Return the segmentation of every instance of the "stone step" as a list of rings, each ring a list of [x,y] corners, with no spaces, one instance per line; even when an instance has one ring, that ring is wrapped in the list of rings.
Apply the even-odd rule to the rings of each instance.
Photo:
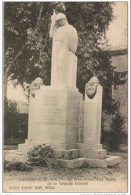
[[[47,158],[47,160],[46,161],[49,166],[61,167],[74,168],[78,168],[83,166],[86,167],[91,166],[89,167],[99,168],[103,168],[112,167],[118,165],[121,161],[121,157],[119,156],[115,156],[107,155],[106,159],[101,159],[83,158],[77,158],[78,152],[78,150],[76,149],[72,150],[69,150],[65,151],[55,150],[54,153],[54,157],[56,158]],[[27,155],[24,154],[26,153],[20,152],[17,150],[5,150],[4,153],[4,160],[10,161],[13,162],[27,162]],[[63,153],[66,156],[62,156]],[[68,156],[72,155],[71,156],[71,157]],[[61,159],[60,159],[59,159],[60,156]],[[64,159],[62,159],[62,158],[66,158]],[[70,159],[73,158],[75,159]],[[67,158],[69,159],[65,159]]]
[[[22,152],[18,152],[18,150],[15,150],[11,151],[5,150],[4,153],[4,160],[12,162],[26,162],[27,161],[26,156],[25,154],[24,156]]]
[[[17,148],[16,150],[16,154],[21,156],[23,153],[23,152],[18,150]]]
[[[107,155],[107,151],[105,149],[95,150],[81,150],[80,148],[79,153],[79,158],[84,158],[99,159],[105,159]]]
[[[64,150],[58,150],[54,149],[53,151],[52,158],[59,159],[64,159],[69,160],[78,158],[78,149]]]
[[[90,142],[92,143],[77,143],[77,147],[78,149],[87,150],[101,150],[102,148],[102,144],[98,144],[94,143]]]
[[[85,162],[84,166],[89,166],[93,168],[107,168],[108,167],[107,164],[106,159],[97,159],[85,158],[84,164]]]
[[[113,166],[111,167],[113,167],[120,163],[121,161],[120,162],[121,157],[119,156],[111,156],[107,155],[106,158],[107,159],[97,159],[85,158],[85,163],[91,167],[98,168],[105,168]]]
[[[71,160],[58,159],[48,158],[46,161],[49,166],[58,167],[71,168],[71,169],[73,168],[77,168],[82,166],[83,164],[85,159],[83,158],[79,158]]]
[[[21,152],[25,154],[29,152],[29,151],[34,147],[29,145],[29,144],[18,144],[18,152]]]
[[[107,155],[106,161],[108,165],[108,167],[112,167],[120,163],[121,161],[121,157],[119,156],[115,156]]]
[[[120,163],[120,157],[118,156],[107,156],[107,158],[105,159],[99,159],[83,158],[79,158],[71,160],[59,159],[48,158],[46,161],[49,166],[60,167],[69,168],[73,169],[74,168],[78,168],[83,166],[86,167],[91,166],[89,167],[96,168],[106,168],[112,166],[114,166]]]
[[[4,154],[14,154],[16,151],[17,150],[4,150]]]

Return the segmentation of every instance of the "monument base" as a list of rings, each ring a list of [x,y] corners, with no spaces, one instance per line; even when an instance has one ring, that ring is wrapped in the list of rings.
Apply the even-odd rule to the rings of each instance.
[[[46,164],[47,162],[48,166],[56,167],[71,168],[69,169],[84,167],[100,168],[104,168],[113,167],[117,165],[121,162],[121,157],[119,156],[115,156],[107,155],[105,159],[101,159],[83,158],[78,158],[78,151],[77,149],[73,149],[71,150],[64,150],[66,151],[58,150],[54,150],[52,156],[52,158],[47,158],[46,160]],[[24,162],[22,163],[28,162],[27,159],[27,155],[24,153],[17,150],[6,150],[4,153],[4,160],[6,160],[12,162]]]
[[[115,156],[107,155],[107,151],[104,149],[94,150],[74,149],[70,149],[68,150],[64,148],[65,149],[54,149],[52,154],[50,159],[49,157],[46,161],[49,166],[58,167],[73,168],[88,167],[88,166],[96,168],[104,168],[111,167],[115,166],[120,163],[121,159],[121,157],[119,156]],[[25,157],[26,156],[27,158],[27,154],[33,147],[34,146],[26,143],[30,141],[28,140],[27,139],[25,144],[19,144],[19,147],[17,151],[16,149],[16,153]],[[79,145],[78,143],[77,145]]]
[[[84,109],[84,104],[82,100],[82,95],[76,90],[78,89],[60,86],[57,88],[50,86],[41,86],[40,89],[35,92],[35,96],[30,96],[29,119],[29,124],[28,139],[26,139],[24,144],[19,144],[16,153],[22,156],[28,157],[27,153],[31,150],[34,146],[42,144],[48,144],[52,145],[53,153],[45,160],[49,166],[60,167],[74,168],[85,167],[96,167],[105,168],[109,167],[114,166],[120,163],[120,156],[108,156],[106,150],[102,148],[102,144],[100,144],[100,122],[97,121],[98,117],[91,113],[96,113],[101,110],[98,106],[94,107],[94,102],[92,103],[93,107],[86,106],[89,108]],[[84,133],[84,137],[83,134],[83,130],[84,118],[86,122],[84,127],[88,127]],[[85,143],[79,143],[80,141]],[[81,137],[83,137],[82,141]]]
[[[107,151],[104,149],[102,149],[102,144],[97,144],[90,142],[92,143],[79,143],[78,142],[77,147],[79,150],[79,156],[80,158],[84,158],[99,159],[105,159],[107,155]]]
[[[52,158],[57,159],[64,159],[68,160],[75,159],[79,157],[79,150],[77,149],[68,149],[68,150],[64,148],[70,147],[71,148],[73,147],[73,143],[71,146],[67,144],[65,145],[66,144],[62,144],[57,146],[60,146],[58,148],[56,147],[57,148],[53,149]],[[43,143],[40,143],[33,145],[25,143],[26,144],[20,144],[18,145],[18,149],[16,151],[26,156],[27,156],[27,153],[32,149],[33,149],[34,146],[42,144]],[[63,146],[64,149],[63,150],[61,146]]]
[[[70,169],[84,167],[100,168],[104,168],[113,167],[120,163],[121,159],[121,157],[119,156],[112,156],[106,155],[108,156],[104,159],[99,159],[83,158],[79,158],[71,160],[57,159],[49,158],[46,160],[49,166],[59,167],[68,168],[72,168]]]
[[[100,168],[104,168],[111,167],[115,166],[120,163],[121,159],[121,157],[119,156],[115,156],[107,155],[107,150],[103,149],[101,144],[98,144],[98,148],[97,150],[94,144],[94,148],[96,149],[88,149],[87,145],[85,144],[79,144],[78,142],[77,147],[77,149],[71,150],[59,151],[59,156],[57,150],[54,150],[54,154],[56,154],[57,155],[53,155],[52,158],[48,158],[47,161],[47,162],[49,166],[62,167],[73,168],[86,167],[91,166],[89,167]],[[67,153],[72,158],[65,158],[65,155],[61,155],[65,153],[65,154]]]

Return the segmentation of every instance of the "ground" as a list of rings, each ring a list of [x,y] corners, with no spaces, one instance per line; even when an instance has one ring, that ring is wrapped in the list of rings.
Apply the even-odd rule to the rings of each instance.
[[[121,163],[115,167],[111,168],[103,169],[105,168],[95,168],[85,167],[77,169],[61,168],[53,168],[45,166],[46,167],[40,166],[33,166],[33,170],[29,171],[5,171],[3,175],[4,182],[5,181],[9,183],[12,182],[16,183],[21,181],[26,183],[32,181],[38,183],[40,182],[38,181],[44,181],[42,182],[51,181],[77,181],[94,181],[92,182],[99,181],[106,181],[113,182],[115,185],[115,182],[121,182],[126,185],[128,171],[127,167],[127,157],[128,157],[127,153],[109,153],[112,155],[120,155],[121,157]]]
[[[113,155],[121,155],[121,163],[115,167],[113,168],[103,169],[105,168],[89,168],[91,167],[85,168],[74,169],[64,168],[53,168],[37,166],[33,166],[33,170],[31,171],[24,171],[26,172],[18,171],[8,171],[10,172],[5,171],[4,174],[4,178],[8,180],[12,180],[12,179],[16,181],[20,179],[19,178],[24,176],[30,178],[45,178],[45,180],[68,180],[68,178],[73,179],[80,180],[83,178],[86,180],[96,180],[102,178],[107,178],[119,180],[125,180],[127,177],[127,153],[110,153]]]

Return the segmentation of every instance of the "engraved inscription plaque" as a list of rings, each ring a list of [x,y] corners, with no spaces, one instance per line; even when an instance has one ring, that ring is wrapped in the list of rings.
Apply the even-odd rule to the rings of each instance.
[[[36,117],[36,121],[39,123],[56,124],[64,124],[65,122],[65,109],[66,105],[65,107],[65,102],[61,97],[59,94],[54,94],[53,96],[49,95],[44,95],[40,97],[38,97],[37,101],[42,103],[39,103],[36,109],[37,111]]]

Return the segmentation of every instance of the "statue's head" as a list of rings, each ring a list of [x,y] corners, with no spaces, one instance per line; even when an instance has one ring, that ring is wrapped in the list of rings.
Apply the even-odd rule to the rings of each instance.
[[[98,79],[96,77],[92,77],[88,83],[87,83],[85,87],[85,91],[87,95],[90,99],[93,99],[96,94],[97,90],[97,86],[99,83]]]
[[[59,26],[63,26],[67,23],[67,19],[65,15],[66,14],[60,13],[57,14],[55,19],[57,23]]]

